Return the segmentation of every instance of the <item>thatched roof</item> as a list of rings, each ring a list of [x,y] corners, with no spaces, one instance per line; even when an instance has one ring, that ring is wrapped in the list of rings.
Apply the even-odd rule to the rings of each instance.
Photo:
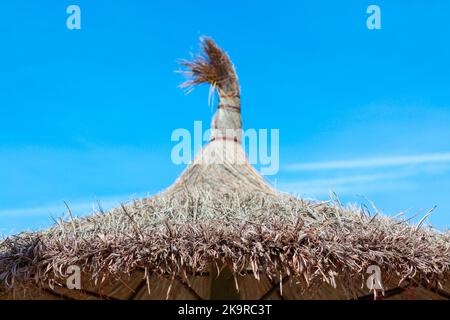
[[[336,200],[325,202],[306,201],[274,190],[247,161],[238,135],[228,136],[222,131],[217,133],[175,183],[159,195],[125,204],[108,212],[100,212],[92,216],[61,221],[48,230],[11,236],[0,242],[0,297],[6,298],[127,299],[203,299],[235,296],[250,299],[312,299],[361,298],[374,297],[365,286],[368,275],[365,270],[374,264],[381,268],[385,297],[400,298],[450,298],[450,234],[373,213],[356,206],[343,206]],[[232,108],[240,109],[237,78],[228,56],[208,39],[204,44],[204,56],[187,65],[193,77],[189,85],[207,82],[216,86],[221,100],[212,127],[218,129],[240,129],[240,113]],[[83,273],[82,291],[65,289],[66,269],[72,265],[79,266]]]

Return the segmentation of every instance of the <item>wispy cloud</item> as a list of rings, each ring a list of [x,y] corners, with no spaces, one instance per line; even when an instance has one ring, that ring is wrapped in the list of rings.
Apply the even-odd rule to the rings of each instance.
[[[353,193],[364,194],[371,191],[381,190],[386,191],[392,189],[398,190],[400,187],[407,188],[409,184],[403,180],[415,174],[412,172],[390,172],[386,173],[361,174],[313,179],[299,180],[301,181],[282,182],[278,184],[279,189],[288,192],[315,197],[327,196],[331,190],[339,193],[340,195]],[[395,184],[391,183],[395,180]]]
[[[410,190],[418,187],[420,179],[424,179],[428,176],[446,176],[450,171],[450,153],[431,153],[418,155],[400,156],[369,157],[362,159],[291,164],[287,169],[291,174],[288,181],[278,183],[280,190],[299,194],[303,196],[316,197],[327,196],[330,191],[335,191],[340,195],[365,195],[389,191],[396,192]],[[295,173],[299,173],[299,177],[295,177]]]
[[[67,203],[74,215],[80,216],[99,211],[99,205],[104,210],[108,210],[125,202],[129,201],[136,197],[128,195],[121,196],[112,196],[89,200],[80,200]],[[38,206],[34,207],[20,208],[0,209],[0,222],[2,218],[17,217],[47,217],[52,216],[57,217],[66,214],[67,209],[63,201],[61,202]]]
[[[2,235],[10,235],[25,230],[37,230],[49,227],[53,223],[51,218],[62,218],[66,221],[69,217],[68,211],[63,201],[33,207],[13,208],[0,209],[0,239]],[[142,198],[146,194],[134,195],[129,195],[102,197],[95,199],[80,199],[76,201],[70,201],[68,204],[74,216],[81,217],[100,211],[99,206],[104,210],[107,211],[133,199]]]
[[[328,170],[347,169],[370,168],[375,168],[399,166],[442,163],[450,163],[450,152],[445,153],[433,153],[416,155],[402,156],[393,156],[375,157],[363,159],[344,160],[320,162],[297,163],[286,166],[287,171],[313,171]]]

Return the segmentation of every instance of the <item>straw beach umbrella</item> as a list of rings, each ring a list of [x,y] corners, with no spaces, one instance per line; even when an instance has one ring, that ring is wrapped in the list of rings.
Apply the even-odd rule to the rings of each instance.
[[[182,86],[189,88],[204,83],[209,84],[219,93],[219,105],[213,118],[211,140],[171,187],[157,195],[125,204],[106,212],[99,212],[91,216],[60,221],[49,230],[19,234],[0,241],[0,297],[4,299],[310,299],[373,299],[375,295],[390,299],[450,299],[450,234],[423,227],[423,221],[416,225],[355,206],[342,206],[336,198],[326,202],[308,201],[279,192],[270,186],[248,162],[241,144],[241,116],[240,91],[236,72],[227,54],[209,38],[202,41],[203,52],[193,61],[182,62],[190,79]],[[80,270],[80,278],[74,278],[76,270]]]

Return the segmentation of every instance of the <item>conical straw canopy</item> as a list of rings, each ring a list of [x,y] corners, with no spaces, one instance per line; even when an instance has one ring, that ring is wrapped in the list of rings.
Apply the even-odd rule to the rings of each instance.
[[[190,88],[206,82],[219,92],[219,105],[212,122],[212,139],[172,186],[160,194],[122,205],[107,212],[102,211],[87,217],[59,221],[50,229],[37,232],[26,232],[0,240],[0,299],[208,299],[234,296],[243,299],[368,299],[381,292],[388,299],[408,299],[413,291],[413,299],[450,299],[450,233],[422,227],[422,221],[415,226],[404,220],[384,216],[377,211],[373,214],[358,206],[342,206],[338,199],[325,202],[307,201],[275,191],[248,162],[240,141],[241,122],[239,88],[237,76],[229,58],[210,38],[202,41],[203,52],[191,62],[184,62],[189,80],[183,85]],[[382,287],[369,290],[367,269],[380,268]],[[69,290],[67,280],[74,267],[79,268],[82,274],[80,290]]]

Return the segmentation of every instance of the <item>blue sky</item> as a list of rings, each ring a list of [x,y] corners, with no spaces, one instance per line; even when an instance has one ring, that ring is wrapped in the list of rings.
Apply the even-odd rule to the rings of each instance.
[[[226,1],[142,1],[18,0],[0,4],[0,35],[2,42],[0,57],[0,233],[6,234],[51,226],[51,217],[64,215],[64,200],[78,216],[90,213],[98,201],[107,209],[132,198],[154,194],[172,183],[184,168],[171,163],[171,132],[177,128],[193,128],[194,119],[209,123],[213,111],[207,104],[208,88],[199,88],[187,96],[176,87],[184,79],[175,72],[178,60],[198,51],[198,38],[203,35],[211,36],[228,52],[237,68],[242,89],[242,109],[245,128],[276,128],[280,130],[280,172],[266,178],[279,188],[308,198],[327,199],[330,190],[334,190],[344,203],[373,201],[386,215],[409,209],[408,216],[438,206],[428,222],[440,229],[446,229],[450,223],[450,59],[449,26],[450,1],[361,1]],[[68,30],[66,26],[66,8],[73,3],[81,7],[82,30]],[[371,4],[380,5],[382,15],[382,30],[368,30],[366,8]]]

